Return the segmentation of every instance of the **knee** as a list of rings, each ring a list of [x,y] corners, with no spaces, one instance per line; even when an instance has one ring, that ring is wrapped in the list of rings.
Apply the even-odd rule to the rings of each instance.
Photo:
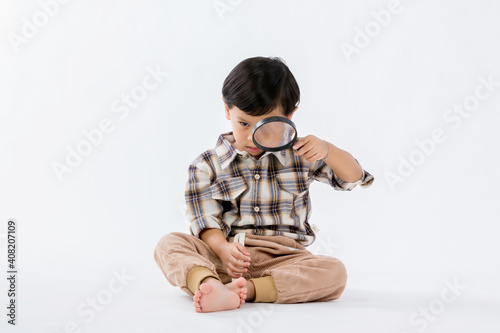
[[[336,258],[332,257],[327,257],[326,262],[326,267],[328,272],[328,276],[330,280],[333,285],[341,286],[345,287],[347,280],[347,271],[345,266],[342,261]]]
[[[331,287],[332,288],[330,294],[323,299],[325,301],[338,299],[342,294],[345,289],[347,281],[347,273],[345,265],[337,258],[329,257],[327,266],[328,268],[329,275],[328,277],[330,281]]]
[[[185,237],[187,234],[180,232],[172,232],[165,235],[160,239],[156,245],[154,251],[156,255],[160,252],[167,253],[172,251],[183,243],[185,243],[186,237]]]

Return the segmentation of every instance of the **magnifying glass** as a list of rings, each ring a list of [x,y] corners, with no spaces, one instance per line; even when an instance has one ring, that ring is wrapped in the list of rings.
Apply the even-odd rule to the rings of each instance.
[[[252,138],[255,145],[260,149],[266,151],[278,151],[291,148],[297,139],[297,133],[295,125],[291,120],[285,117],[277,116],[270,116],[272,117],[265,118],[259,121],[255,126],[252,133]]]

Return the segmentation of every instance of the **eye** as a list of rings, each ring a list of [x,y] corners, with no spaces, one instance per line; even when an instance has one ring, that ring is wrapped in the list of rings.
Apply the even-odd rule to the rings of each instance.
[[[249,125],[248,124],[244,122],[239,122],[241,125],[245,127]]]

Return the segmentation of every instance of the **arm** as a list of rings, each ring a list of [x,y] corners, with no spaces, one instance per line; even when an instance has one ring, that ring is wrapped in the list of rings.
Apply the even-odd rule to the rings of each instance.
[[[374,177],[363,169],[359,163],[350,153],[312,135],[308,135],[294,144],[293,149],[297,149],[295,155],[300,156],[310,163],[310,174],[313,179],[324,183],[329,184],[337,190],[351,191],[358,183],[363,187],[368,187],[373,183]]]
[[[204,229],[200,234],[200,238],[206,243],[207,243],[212,250],[220,259],[229,276],[233,278],[237,278],[241,276],[240,274],[247,272],[247,269],[250,265],[250,254],[242,244],[238,243],[228,243],[224,235],[220,229],[212,228],[214,229]]]
[[[323,161],[333,170],[333,171],[338,177],[346,182],[354,182],[362,178],[363,174],[362,168],[350,153],[337,147],[334,145],[326,141],[324,141],[330,148],[330,152],[327,159]]]
[[[201,169],[190,164],[189,171],[189,179],[186,185],[185,195],[187,208],[186,216],[190,224],[190,231],[192,235],[198,237],[208,245],[212,250],[221,260],[226,271],[231,278],[238,278],[240,274],[246,272],[250,262],[250,254],[241,243],[228,243],[226,237],[231,228],[222,221],[222,206],[217,200],[212,198],[210,175],[207,168],[201,165]]]
[[[216,228],[222,231],[226,236],[229,232],[231,228],[222,221],[222,217],[223,207],[218,201],[212,198],[211,183],[211,176],[209,168],[201,163],[189,166],[189,175],[185,190],[186,210],[186,218],[190,223],[190,233],[195,236],[199,237],[200,232],[209,228]]]
[[[216,228],[208,228],[210,229],[205,229],[200,232],[200,237],[212,250],[219,258],[220,254],[224,246],[228,244],[228,243],[221,230]]]

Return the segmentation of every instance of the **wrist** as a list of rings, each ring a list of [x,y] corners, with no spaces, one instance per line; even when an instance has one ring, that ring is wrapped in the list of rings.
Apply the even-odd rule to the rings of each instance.
[[[220,258],[220,255],[225,252],[225,248],[230,244],[226,241],[228,240],[223,240],[225,241],[218,242],[214,244],[213,243],[212,249],[215,254]]]
[[[330,143],[326,142],[328,141],[322,140],[327,144],[328,150],[325,156],[326,157],[324,157],[320,160],[325,161],[329,158],[331,150],[331,146]]]
[[[224,236],[224,235],[220,229],[214,228],[209,228],[211,229],[207,229],[203,230],[200,234],[200,237],[212,250],[218,257],[228,243]]]

